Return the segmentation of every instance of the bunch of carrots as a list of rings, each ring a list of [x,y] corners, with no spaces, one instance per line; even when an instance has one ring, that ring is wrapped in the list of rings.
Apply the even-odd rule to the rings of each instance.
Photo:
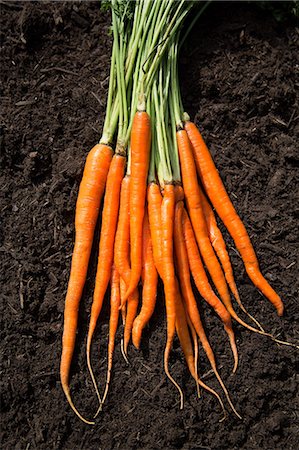
[[[198,368],[199,341],[233,412],[239,417],[217,368],[216,359],[204,329],[192,283],[192,278],[200,296],[216,313],[222,322],[228,337],[234,360],[234,373],[238,365],[238,355],[232,323],[233,319],[250,330],[284,344],[265,330],[244,307],[238,293],[228,252],[216,219],[217,214],[231,235],[242,258],[248,275],[254,284],[282,315],[284,307],[280,298],[260,272],[256,255],[247,232],[231,201],[200,132],[184,110],[178,81],[178,52],[188,32],[208,4],[201,2],[199,11],[197,2],[182,0],[141,0],[134,2],[112,0],[110,4],[112,17],[113,44],[106,115],[101,139],[88,154],[76,204],[75,223],[76,236],[65,306],[63,339],[60,372],[62,387],[72,409],[85,423],[95,423],[81,416],[72,401],[69,384],[70,367],[74,351],[78,320],[78,310],[86,278],[96,225],[101,208],[101,222],[98,263],[86,346],[87,364],[99,401],[98,415],[107,396],[111,376],[115,339],[120,316],[123,324],[122,352],[126,360],[130,339],[136,348],[140,347],[143,331],[154,312],[157,295],[158,277],[163,283],[167,323],[167,331],[164,353],[164,371],[179,392],[181,409],[183,405],[183,392],[169,370],[169,358],[174,338],[177,334],[189,370],[197,385],[207,390],[217,398],[224,412],[225,408],[220,395],[199,379]],[[110,289],[110,311],[107,380],[102,396],[93,372],[90,358],[92,341],[107,289]],[[249,324],[239,317],[232,303],[231,294],[241,309],[253,323]],[[184,21],[192,10],[195,18],[183,37],[181,32]]]

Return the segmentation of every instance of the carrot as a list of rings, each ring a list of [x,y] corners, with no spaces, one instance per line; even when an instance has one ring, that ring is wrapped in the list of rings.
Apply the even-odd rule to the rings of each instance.
[[[233,373],[236,369],[238,364],[238,354],[236,345],[234,332],[232,326],[231,318],[230,314],[214,292],[210,284],[208,279],[199,253],[191,223],[186,210],[183,211],[183,226],[184,238],[186,246],[190,268],[195,284],[201,296],[215,311],[223,322],[226,333],[227,332],[234,357],[234,366]]]
[[[121,185],[124,174],[126,160],[125,156],[116,153],[113,157],[109,171],[107,181],[102,218],[101,234],[100,238],[98,262],[92,306],[87,339],[87,346],[86,351],[88,368],[95,388],[100,402],[101,400],[98,392],[97,385],[92,370],[90,358],[90,354],[92,338],[94,333],[98,317],[100,313],[107,288],[111,276],[114,248],[114,241],[118,217]]]
[[[193,122],[187,121],[185,127],[192,145],[198,172],[204,187],[209,197],[219,216],[230,233],[243,260],[247,273],[254,284],[275,307],[279,316],[283,314],[284,307],[281,299],[269,284],[260,272],[258,261],[249,237],[244,225],[237,213],[229,197],[214,163],[211,155],[199,131]]]
[[[209,238],[201,200],[195,165],[193,158],[190,142],[186,130],[180,130],[176,132],[177,137],[183,184],[187,205],[190,217],[197,243],[206,266],[217,289],[221,298],[222,298],[226,305],[231,303],[230,297],[226,281],[219,262],[215,254]]]
[[[224,414],[225,419],[226,415],[225,409],[222,401],[219,395],[211,388],[203,382],[197,375],[195,369],[194,354],[188,328],[187,319],[187,314],[183,305],[180,295],[177,295],[176,300],[176,307],[177,311],[176,318],[176,329],[182,349],[184,353],[187,364],[190,372],[192,376],[198,384],[211,393],[216,397],[220,404]]]
[[[78,310],[80,301],[85,283],[95,227],[97,221],[100,205],[104,190],[113,152],[110,146],[102,144],[97,144],[88,154],[80,187],[76,206],[75,225],[76,236],[74,249],[72,259],[71,271],[65,303],[64,320],[64,328],[62,340],[62,353],[60,367],[60,377],[63,390],[70,405],[74,411],[84,422],[93,423],[85,420],[78,412],[72,402],[69,385],[69,377],[71,362],[75,345],[78,317]]]
[[[119,316],[120,296],[120,279],[119,274],[113,265],[111,273],[111,280],[110,311],[109,331],[108,352],[108,364],[107,371],[106,384],[104,392],[100,406],[98,412],[100,411],[106,399],[108,393],[111,377],[111,373],[113,361],[113,356],[115,345],[115,338],[118,325]]]
[[[142,277],[143,281],[142,298],[142,306],[139,314],[136,318],[133,325],[132,336],[133,345],[138,349],[139,349],[143,329],[149,321],[154,311],[156,301],[158,277],[157,271],[154,263],[152,243],[150,232],[148,215],[146,210],[144,217],[143,226],[143,262]]]
[[[186,247],[184,239],[182,217],[183,217],[184,205],[182,201],[181,201],[176,204],[175,216],[174,237],[176,258],[183,299],[185,300],[187,312],[194,328],[201,342],[213,370],[224,392],[231,407],[237,416],[241,418],[235,409],[232,403],[227,390],[218,372],[213,351],[208,340],[203,326],[191,286],[188,258]]]
[[[119,214],[117,229],[115,237],[114,256],[114,262],[117,270],[123,279],[125,273],[130,272],[129,253],[130,227],[130,217],[129,213],[130,203],[130,176],[126,175],[122,182],[120,199]],[[122,296],[121,303],[123,305],[124,296]]]
[[[134,117],[131,133],[131,171],[130,194],[130,235],[131,247],[130,251],[131,255],[131,270],[130,283],[127,289],[124,301],[133,293],[138,284],[142,270],[142,232],[146,193],[148,171],[151,141],[151,137],[150,116],[144,111],[137,111]]]
[[[161,211],[162,197],[159,185],[154,182],[149,184],[147,192],[148,210],[151,238],[152,238],[153,254],[154,262],[160,276],[162,279],[162,264],[161,231]]]
[[[222,234],[217,224],[216,220],[215,215],[211,206],[204,193],[200,187],[200,192],[202,201],[203,209],[209,234],[210,240],[214,248],[223,268],[225,277],[230,288],[238,304],[244,313],[248,315],[256,324],[262,331],[264,331],[262,327],[258,321],[248,312],[241,301],[234,278],[231,264],[230,260]]]
[[[161,246],[162,254],[161,267],[163,268],[162,277],[164,287],[166,308],[167,324],[167,340],[164,355],[164,369],[167,376],[177,388],[180,394],[181,402],[181,408],[183,405],[183,395],[181,389],[170,374],[168,365],[169,357],[175,332],[176,316],[176,298],[178,294],[175,280],[175,276],[173,252],[173,228],[175,208],[175,201],[174,186],[171,184],[165,184],[164,190],[164,194],[161,206]]]

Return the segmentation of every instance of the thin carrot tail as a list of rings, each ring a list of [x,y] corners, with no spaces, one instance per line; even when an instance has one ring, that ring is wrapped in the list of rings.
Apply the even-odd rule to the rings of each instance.
[[[194,368],[196,379],[195,378],[196,383],[197,391],[198,398],[201,398],[201,395],[198,380],[198,353],[199,355],[198,348],[198,341],[196,332],[188,314],[186,313],[186,317],[189,328],[190,328],[193,341],[194,345]]]
[[[169,340],[168,338],[166,345],[164,353],[164,370],[166,374],[169,379],[177,389],[179,393],[180,397],[180,409],[182,410],[184,406],[184,399],[183,392],[180,386],[179,385],[170,374],[168,365],[169,357],[172,345],[172,340],[174,339]]]
[[[223,381],[222,380],[216,367],[216,365],[213,366],[215,367],[212,367],[218,381],[224,393],[231,408],[235,415],[241,420],[243,420],[242,419],[241,415],[237,412],[230,398],[229,393]]]
[[[264,332],[265,331],[264,329],[257,319],[255,319],[255,317],[251,315],[245,307],[241,300],[236,286],[233,282],[234,286],[231,285],[231,283],[229,283],[229,286],[233,295],[239,306],[242,311],[257,325],[260,330]],[[234,288],[235,286],[235,290]]]
[[[68,402],[74,412],[79,418],[80,420],[89,425],[93,425],[96,423],[93,421],[91,421],[84,418],[79,412],[76,408],[72,400],[69,387],[67,385],[63,384],[62,383],[62,387]]]
[[[237,369],[238,365],[238,360],[239,360],[237,347],[235,339],[235,335],[232,326],[231,322],[229,325],[225,324],[224,323],[224,328],[229,338],[230,344],[234,359],[234,365],[232,373],[235,373]]]
[[[289,346],[299,349],[299,345],[297,344],[292,343],[275,338],[272,334],[255,328],[249,325],[240,318],[232,308],[229,308],[229,311],[232,317],[239,323],[246,328],[251,331],[270,338],[275,342],[278,344]]]
[[[108,394],[110,384],[112,367],[113,358],[112,354],[109,354],[108,359],[108,365],[106,381],[105,389],[103,395],[101,402],[95,415],[94,418],[96,418],[102,409]]]
[[[196,381],[197,381],[199,385],[216,397],[220,405],[223,412],[223,418],[219,421],[221,422],[226,419],[227,415],[225,407],[223,402],[221,398],[218,393],[207,385],[198,377]],[[191,371],[191,374],[195,380],[195,376],[196,376],[194,372],[192,373]]]
[[[91,363],[90,352],[91,354],[91,344],[93,335],[95,328],[95,324],[91,323],[90,326],[87,339],[86,355],[88,368],[92,381],[100,406],[102,402],[95,377],[93,371]]]

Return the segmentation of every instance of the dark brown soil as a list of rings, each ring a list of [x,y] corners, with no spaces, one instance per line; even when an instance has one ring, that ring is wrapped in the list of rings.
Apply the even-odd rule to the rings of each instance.
[[[94,428],[82,424],[71,411],[63,395],[59,380],[59,368],[64,302],[73,243],[74,208],[86,153],[100,137],[104,117],[110,56],[109,17],[101,13],[97,2],[8,2],[1,2],[1,102],[1,269],[1,400],[2,414],[1,425],[3,449],[226,449],[297,449],[298,413],[296,409],[296,350],[278,345],[235,325],[241,364],[236,375],[231,375],[232,359],[226,336],[217,318],[205,307],[205,321],[222,375],[242,416],[242,422],[231,415],[225,422],[219,423],[221,415],[217,402],[205,391],[199,400],[176,340],[171,358],[171,371],[185,390],[185,408],[179,411],[177,392],[163,375],[162,358],[165,335],[164,307],[161,296],[154,318],[145,334],[141,353],[130,348],[130,366],[126,365],[120,353],[121,329],[118,336],[113,379],[107,403]],[[296,266],[298,205],[295,200],[298,180],[298,97],[298,31],[292,23],[277,24],[270,15],[247,3],[223,2],[211,6],[189,37],[181,58],[181,81],[185,106],[199,124],[216,160],[217,165],[253,240],[264,273],[283,298],[286,308],[284,318],[278,318],[273,308],[249,282],[239,258],[228,241],[243,302],[269,331],[283,339],[294,341],[298,338],[297,270]],[[92,293],[96,256],[96,246],[80,314],[80,325],[71,382],[75,403],[85,415],[91,417],[97,405],[86,367],[84,347]],[[108,306],[103,311],[93,349],[93,360],[102,387],[105,375]],[[207,374],[209,365],[202,353],[199,373]],[[216,380],[208,375],[205,380],[218,390]]]

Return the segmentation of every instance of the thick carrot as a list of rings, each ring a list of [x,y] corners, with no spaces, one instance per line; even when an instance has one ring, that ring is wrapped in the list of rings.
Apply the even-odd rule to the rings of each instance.
[[[111,373],[113,361],[113,356],[115,345],[115,338],[117,330],[119,318],[120,296],[120,280],[119,273],[113,265],[111,275],[111,284],[110,307],[109,335],[108,348],[108,364],[107,371],[106,384],[101,404],[99,410],[100,410],[106,399],[108,392],[111,377]]]
[[[183,404],[183,395],[181,389],[170,374],[168,365],[169,357],[175,332],[176,316],[176,298],[178,294],[175,279],[173,243],[173,229],[175,209],[175,197],[174,186],[171,184],[165,184],[164,190],[164,194],[161,206],[161,241],[162,257],[161,261],[162,273],[162,278],[164,286],[166,308],[167,326],[167,340],[164,353],[164,369],[167,376],[177,388],[180,394],[181,402],[181,408]]]
[[[199,131],[193,122],[186,121],[185,128],[191,141],[198,172],[206,192],[221,219],[231,235],[242,258],[247,272],[250,278],[254,284],[276,308],[278,315],[282,316],[284,307],[281,299],[269,284],[260,272],[258,261],[248,234],[229,197],[214,163],[211,155]]]
[[[196,374],[194,358],[194,353],[188,328],[187,319],[187,314],[183,305],[182,298],[181,300],[180,295],[177,295],[176,300],[176,308],[177,312],[176,317],[176,329],[182,349],[184,353],[187,364],[190,372],[192,376],[198,384],[211,393],[216,397],[220,404],[225,418],[226,416],[225,408],[222,401],[219,395],[211,388],[203,382]]]
[[[94,333],[98,317],[100,313],[107,288],[110,279],[113,260],[114,248],[114,240],[116,231],[119,208],[120,194],[121,185],[124,174],[126,160],[125,156],[119,154],[115,154],[112,160],[108,175],[103,209],[98,261],[94,293],[88,332],[86,354],[87,352],[87,364],[100,401],[100,397],[97,388],[97,384],[93,374],[90,359],[90,354],[92,338]]]
[[[183,230],[190,268],[195,284],[200,294],[203,298],[216,312],[222,321],[229,338],[235,362],[234,365],[234,372],[236,370],[238,363],[238,355],[232,323],[230,314],[214,292],[210,284],[203,265],[199,252],[191,223],[186,211],[184,209],[183,216]]]
[[[131,255],[131,271],[130,282],[125,297],[125,301],[134,291],[138,284],[142,270],[142,237],[143,219],[145,206],[146,192],[151,142],[151,135],[150,116],[144,111],[137,111],[134,117],[131,132],[131,144],[130,148],[131,154],[131,170],[130,193],[130,237],[131,247],[130,251]]]
[[[248,315],[256,324],[262,331],[264,331],[262,326],[260,324],[246,309],[241,301],[234,278],[231,264],[230,260],[222,234],[217,224],[216,218],[212,208],[209,202],[201,188],[200,189],[201,197],[202,201],[203,209],[207,225],[209,236],[212,244],[220,261],[228,284],[238,304],[244,313]]]
[[[136,318],[133,325],[132,336],[133,345],[139,350],[143,329],[149,321],[154,311],[156,301],[158,277],[157,271],[154,263],[152,241],[150,232],[148,215],[146,210],[144,217],[143,226],[143,261],[142,278],[143,282],[142,297],[142,304],[140,312]]]
[[[217,369],[216,362],[213,351],[207,338],[201,319],[193,292],[190,279],[190,273],[187,250],[184,239],[182,217],[183,217],[184,205],[182,201],[181,201],[176,204],[175,217],[174,236],[176,260],[183,299],[185,300],[187,312],[194,328],[201,342],[213,370],[224,392],[231,407],[237,416],[240,418],[239,414],[236,411],[232,403],[227,390],[221,378]]]
[[[159,185],[154,182],[149,184],[147,192],[148,210],[150,229],[151,236],[152,240],[153,250],[153,256],[156,267],[161,278],[162,278],[162,258],[161,235],[161,213],[162,197]]]
[[[64,316],[64,328],[62,342],[62,353],[60,367],[60,377],[63,390],[71,407],[81,420],[86,421],[77,411],[71,399],[69,384],[69,375],[71,363],[75,345],[78,317],[78,310],[80,301],[85,283],[95,227],[97,221],[100,205],[104,190],[113,152],[110,146],[102,144],[97,144],[88,154],[80,187],[76,206],[75,225],[76,237],[72,260],[71,272],[66,296]]]

